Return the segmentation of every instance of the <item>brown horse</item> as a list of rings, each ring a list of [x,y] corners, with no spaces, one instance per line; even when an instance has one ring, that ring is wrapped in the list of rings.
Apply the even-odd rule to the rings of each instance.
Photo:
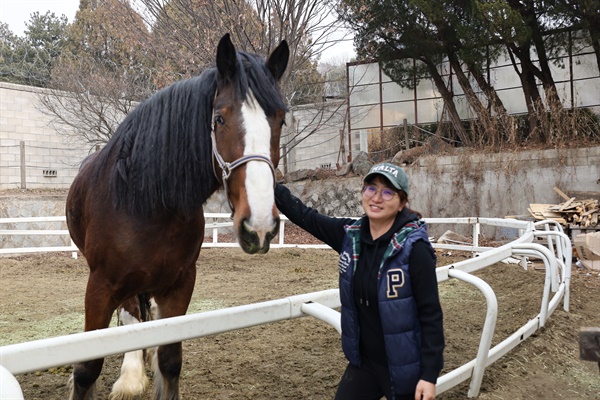
[[[279,91],[278,83],[287,66],[289,50],[284,40],[266,60],[258,56],[236,51],[227,34],[217,46],[216,66],[191,79],[178,82],[160,91],[142,103],[124,119],[107,145],[83,164],[69,191],[66,207],[67,223],[73,240],[87,260],[90,270],[85,296],[85,331],[106,328],[116,307],[141,293],[147,293],[154,298],[158,318],[184,315],[188,307],[196,278],[196,263],[204,236],[203,202],[222,185],[233,212],[234,226],[240,246],[248,253],[268,252],[270,240],[278,233],[279,216],[274,203],[274,171],[279,161],[279,138],[287,109]],[[179,399],[179,379],[182,362],[182,343],[158,346],[155,355],[155,400]],[[80,400],[95,398],[95,383],[102,369],[103,358],[76,364],[73,369],[71,399]],[[113,398],[129,398],[137,394],[113,393]]]

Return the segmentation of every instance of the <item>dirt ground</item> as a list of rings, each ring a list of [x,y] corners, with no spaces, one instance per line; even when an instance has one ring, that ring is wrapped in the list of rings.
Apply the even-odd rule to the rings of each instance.
[[[340,347],[339,335],[333,328],[311,317],[265,325],[184,342],[184,363],[181,382],[182,399],[332,399],[346,363]],[[574,267],[571,289],[571,312],[558,308],[544,328],[486,370],[479,398],[512,400],[527,399],[600,399],[600,372],[596,363],[579,360],[578,330],[584,326],[600,326],[600,274]],[[198,264],[198,278],[190,313],[281,298],[293,295],[337,287],[337,256],[332,250],[273,249],[266,255],[250,256],[237,249],[203,249]],[[66,254],[0,258],[0,345],[80,332],[83,325],[83,298],[88,269],[83,258],[74,260]],[[500,342],[539,312],[544,276],[543,271],[533,266],[525,270],[516,265],[497,264],[477,274],[493,287],[499,302],[499,316],[493,345]],[[447,345],[445,353],[446,365],[443,374],[475,358],[485,315],[484,297],[469,285],[452,280],[440,284]],[[26,399],[61,400],[67,398],[67,384],[71,366],[67,366],[18,376]],[[114,356],[106,359],[98,385],[99,399],[107,399],[110,388],[119,373],[121,357]],[[468,381],[436,397],[442,400],[467,399]],[[457,259],[440,255],[438,265],[445,265]],[[150,389],[143,399],[151,399]]]

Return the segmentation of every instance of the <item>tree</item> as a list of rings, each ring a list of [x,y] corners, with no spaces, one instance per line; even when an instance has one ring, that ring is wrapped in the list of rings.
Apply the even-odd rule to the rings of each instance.
[[[475,4],[479,15],[487,24],[490,36],[493,36],[506,47],[515,70],[520,79],[528,111],[529,134],[538,141],[544,141],[544,130],[540,130],[537,110],[547,107],[551,108],[560,102],[557,93],[543,36],[547,25],[552,22],[546,17],[544,4],[533,0],[479,1]],[[546,96],[547,105],[544,104],[538,89],[536,79],[542,83]],[[534,62],[532,58],[532,48],[536,52],[538,61]]]
[[[286,74],[282,80],[282,91],[291,105],[324,100],[326,82],[316,69],[319,53],[332,45],[326,42],[328,33],[335,32],[340,22],[334,21],[323,28],[322,21],[330,14],[325,3],[317,0],[214,0],[141,0],[136,3],[143,6],[139,13],[132,8],[129,0],[81,0],[80,7],[69,33],[70,37],[68,44],[71,56],[63,56],[53,75],[53,94],[43,99],[45,108],[63,124],[75,129],[82,138],[93,145],[108,140],[122,115],[127,113],[136,101],[179,79],[193,76],[213,64],[216,43],[224,33],[231,32],[236,49],[259,54],[268,54],[285,38],[291,46],[291,55]],[[70,92],[68,105],[64,91]]]
[[[377,59],[388,76],[402,87],[414,88],[424,76],[430,76],[444,100],[444,104],[455,129],[463,145],[471,145],[471,140],[463,126],[454,102],[454,94],[448,89],[447,84],[437,68],[445,55],[444,43],[439,38],[439,31],[416,4],[410,1],[389,2],[383,1],[366,2],[362,0],[342,0],[339,10],[341,18],[351,25],[355,32],[355,42],[359,56],[369,59]]]
[[[140,0],[146,10],[144,18],[146,25],[151,27],[151,50],[159,75],[164,77],[164,84],[169,84],[173,76],[190,77],[200,72],[213,64],[215,55],[215,46],[224,33],[230,31],[230,27],[238,22],[237,31],[232,31],[233,40],[237,47],[247,51],[251,50],[259,41],[260,23],[256,14],[245,2],[214,1],[204,0]]]
[[[122,119],[140,101],[148,96],[157,89],[153,82],[152,63],[147,53],[148,33],[140,16],[132,10],[128,0],[82,0],[74,22],[70,27],[67,48],[53,68],[50,90],[39,95],[42,111],[53,117],[53,126],[67,137],[87,144],[92,148],[107,142]]]
[[[324,27],[322,22],[331,15],[328,3],[317,0],[218,0],[214,1],[202,0],[140,0],[147,10],[145,20],[147,25],[152,26],[153,50],[159,59],[167,60],[164,66],[187,76],[205,68],[214,62],[214,45],[224,33],[230,32],[233,41],[239,50],[260,54],[268,54],[284,39],[289,42],[291,53],[287,70],[281,82],[284,95],[293,102],[303,102],[312,101],[323,93],[323,89],[315,90],[318,83],[323,81],[316,68],[320,54],[333,44],[326,41],[341,25],[335,20]]]
[[[2,81],[14,83],[26,83],[27,69],[21,60],[25,57],[26,52],[23,39],[15,35],[9,28],[8,24],[0,22],[0,78]]]
[[[599,72],[600,72],[600,0],[546,0],[547,12],[552,19],[557,22],[558,27],[573,27],[587,30],[590,34],[590,43],[594,51]]]
[[[75,19],[69,31],[69,42],[68,49],[72,55],[112,62],[116,65],[123,66],[151,65],[149,59],[147,51],[149,40],[149,34],[143,20],[139,14],[133,10],[129,0],[81,0],[79,9],[76,14]]]
[[[0,30],[2,62],[2,77],[11,82],[44,87],[48,85],[50,80],[51,69],[64,50],[66,45],[68,21],[65,16],[58,17],[50,11],[42,15],[37,12],[33,13],[30,19],[26,24],[26,29],[23,37],[18,37],[11,32],[6,24],[0,25]]]
[[[575,21],[593,33],[598,26],[599,0],[587,0],[575,7],[577,14],[565,10],[574,4],[569,0],[540,1],[536,0],[416,0],[393,2],[383,1],[341,0],[340,14],[356,31],[355,41],[360,57],[378,60],[388,75],[403,87],[412,88],[425,76],[432,80],[443,98],[445,107],[462,143],[468,146],[473,142],[463,128],[453,103],[454,96],[447,81],[438,71],[444,59],[448,62],[471,107],[480,120],[504,119],[508,117],[500,99],[485,75],[487,65],[497,59],[501,52],[507,52],[520,79],[528,111],[529,137],[543,142],[550,131],[545,112],[562,108],[552,73],[552,62],[556,67],[565,68],[556,55],[566,52],[572,43],[567,34],[557,34],[556,27],[572,28]],[[471,87],[475,81],[485,96],[487,104],[480,100],[481,96]],[[473,138],[479,143],[491,142],[481,138]],[[543,97],[538,87],[540,82],[544,90]],[[494,114],[489,113],[487,107],[493,108]],[[466,71],[472,76],[473,83]]]
[[[485,32],[480,21],[472,11],[469,1],[414,0],[415,3],[435,28],[437,37],[440,41],[449,64],[472,110],[476,115],[479,121],[490,121],[507,118],[507,113],[497,93],[485,77],[484,71],[491,58],[496,58],[499,53],[499,46],[494,46],[487,35],[481,35]],[[498,144],[503,140],[497,135],[488,134],[483,137],[477,137],[476,132],[471,132],[472,140],[479,144],[494,143]],[[472,76],[487,100],[487,105],[481,101],[466,72]],[[495,110],[495,116],[492,116],[491,110]]]

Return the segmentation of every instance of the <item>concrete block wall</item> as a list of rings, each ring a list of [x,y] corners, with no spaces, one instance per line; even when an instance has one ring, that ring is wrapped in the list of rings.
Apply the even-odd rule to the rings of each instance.
[[[80,163],[89,151],[85,144],[69,142],[51,126],[52,118],[40,111],[38,99],[45,89],[0,82],[0,189],[21,189],[23,184],[29,189],[42,188],[68,188],[77,173]],[[25,182],[22,181],[21,161],[22,157],[21,151],[24,150]],[[24,142],[24,148],[20,146]]]

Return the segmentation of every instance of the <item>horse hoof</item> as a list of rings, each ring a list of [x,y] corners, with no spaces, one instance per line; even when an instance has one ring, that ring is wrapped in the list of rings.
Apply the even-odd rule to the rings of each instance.
[[[109,400],[132,400],[141,395],[145,392],[149,384],[149,379],[145,376],[138,378],[122,376],[116,381],[109,396]]]

